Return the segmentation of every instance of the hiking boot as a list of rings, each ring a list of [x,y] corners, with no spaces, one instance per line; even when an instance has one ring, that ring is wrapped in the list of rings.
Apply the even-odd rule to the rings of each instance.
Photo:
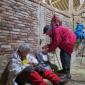
[[[65,85],[67,83],[65,81],[61,80],[59,84],[55,84],[58,85]]]
[[[61,80],[65,81],[63,82],[67,82],[71,79],[71,75],[69,74],[65,74],[61,76],[60,75]]]

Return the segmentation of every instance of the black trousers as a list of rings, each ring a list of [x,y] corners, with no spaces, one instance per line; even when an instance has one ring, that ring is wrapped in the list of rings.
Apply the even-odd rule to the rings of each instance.
[[[68,74],[69,72],[70,74],[70,67],[71,55],[66,52],[62,50],[60,52],[60,57],[62,65],[62,66],[64,73]]]
[[[17,76],[15,80],[18,85],[25,85],[26,82],[29,82],[28,77],[28,72],[29,74],[32,73],[34,70],[35,69],[31,66],[29,66],[27,67],[20,72]]]
[[[28,82],[32,83],[30,79],[32,78],[29,78],[28,73],[29,75],[35,71],[36,71],[40,74],[43,74],[44,73],[46,69],[41,65],[38,65],[35,69],[33,66],[29,66],[22,70],[18,75],[15,80],[18,85],[26,85],[24,84]]]

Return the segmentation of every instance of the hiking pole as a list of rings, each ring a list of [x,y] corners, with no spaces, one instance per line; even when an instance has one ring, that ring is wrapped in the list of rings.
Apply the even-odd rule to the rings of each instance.
[[[85,50],[85,38],[83,42],[82,42],[84,46],[83,46],[82,50],[82,54],[81,57],[82,55],[80,64],[81,65],[83,60],[84,54],[83,54]]]

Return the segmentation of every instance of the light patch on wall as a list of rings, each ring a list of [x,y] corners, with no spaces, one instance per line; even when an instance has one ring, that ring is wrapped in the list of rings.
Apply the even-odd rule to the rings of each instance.
[[[84,0],[80,0],[80,4],[83,4]]]

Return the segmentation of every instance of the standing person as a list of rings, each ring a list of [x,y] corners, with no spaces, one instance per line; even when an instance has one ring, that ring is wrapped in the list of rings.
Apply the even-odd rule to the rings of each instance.
[[[77,25],[75,29],[75,33],[77,37],[78,47],[80,45],[85,38],[85,29],[83,28],[85,28],[83,24],[78,22],[77,21]]]
[[[34,84],[32,85],[47,85],[45,81],[43,81],[43,78],[45,78],[49,80],[54,84],[52,85],[63,85],[62,81],[61,83],[61,78],[59,77],[54,73],[50,70],[49,69],[45,69],[42,65],[38,65],[38,61],[37,60],[34,56],[30,54],[30,45],[26,43],[24,43],[20,45],[16,52],[13,53],[12,58],[10,61],[9,68],[8,67],[9,71],[8,81],[6,85],[25,85],[25,82],[26,84],[29,80],[30,81]],[[41,72],[41,77],[40,75]]]
[[[77,22],[77,27],[76,25],[75,33],[77,37],[77,39],[81,39],[85,38],[85,32],[84,25],[81,23]]]
[[[55,50],[58,46],[60,49],[60,57],[62,65],[63,70],[61,71],[66,75],[64,75],[66,79],[70,78],[70,66],[71,56],[74,46],[76,42],[76,36],[73,31],[71,31],[69,27],[62,26],[62,22],[59,17],[58,17],[55,15],[54,15],[51,21],[51,26],[47,25],[44,27],[43,32],[44,34],[48,35],[51,39],[52,40],[50,44],[44,46],[41,48],[45,51],[43,52],[50,52],[55,51]]]

